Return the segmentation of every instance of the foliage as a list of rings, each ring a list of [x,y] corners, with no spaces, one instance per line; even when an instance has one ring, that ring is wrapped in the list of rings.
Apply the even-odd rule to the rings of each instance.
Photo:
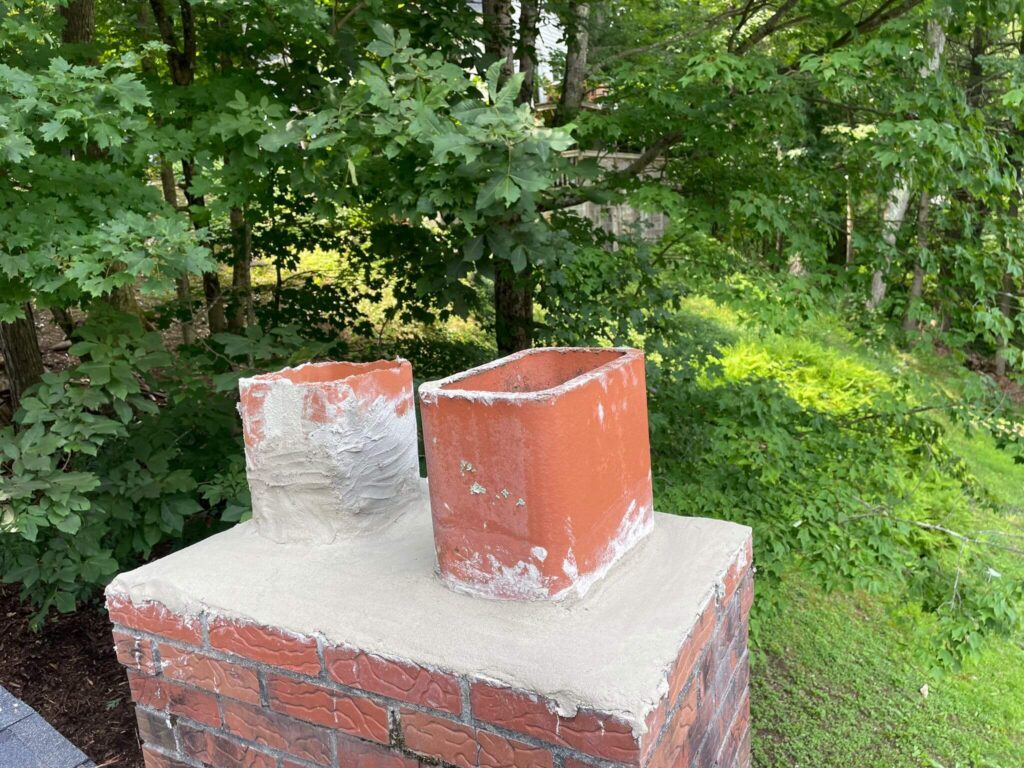
[[[245,336],[221,335],[199,352],[175,359],[165,351],[160,334],[145,330],[136,316],[99,312],[77,330],[79,340],[70,351],[84,361],[60,373],[48,373],[19,411],[15,426],[0,431],[5,477],[0,496],[0,578],[22,584],[23,595],[38,606],[37,622],[53,607],[65,613],[118,572],[170,543],[188,543],[248,516],[249,499],[233,392],[245,372],[304,360],[320,351],[293,331],[281,328],[265,335],[255,327]]]
[[[440,291],[444,283],[465,277],[471,269],[489,273],[489,263],[480,261],[485,254],[510,262],[518,272],[529,263],[552,264],[567,240],[539,215],[539,193],[553,186],[563,168],[559,154],[574,143],[569,130],[538,126],[527,104],[514,104],[523,78],[516,76],[501,84],[499,63],[490,65],[482,82],[440,54],[410,46],[410,33],[376,25],[377,39],[367,47],[376,60],[362,62],[354,84],[334,106],[292,120],[260,138],[260,146],[271,153],[300,143],[312,153],[309,161],[321,185],[341,183],[350,195],[380,205],[391,219],[422,218],[444,231],[449,247],[463,253],[460,261],[442,252],[432,274],[442,285],[423,283],[421,291]]]
[[[67,306],[107,295],[119,287],[137,285],[145,293],[166,293],[176,277],[200,271],[209,264],[207,252],[197,241],[198,234],[178,217],[169,215],[158,193],[134,175],[152,145],[146,132],[149,125],[145,110],[150,104],[148,93],[130,70],[139,63],[136,56],[127,55],[98,67],[72,66],[58,56],[39,72],[0,65],[0,223],[0,320],[11,320],[21,314],[21,304],[30,298],[45,306]],[[73,155],[104,152],[106,164],[81,162]]]
[[[681,513],[733,519],[754,526],[759,579],[774,584],[795,564],[825,589],[852,588],[905,595],[937,619],[931,635],[933,658],[939,666],[956,666],[976,651],[986,634],[1019,635],[1024,628],[1024,564],[1019,556],[1001,557],[1000,538],[975,532],[982,498],[968,469],[946,444],[946,424],[932,416],[933,410],[957,410],[955,401],[920,403],[905,380],[834,345],[835,331],[822,342],[814,340],[824,318],[792,322],[801,330],[781,334],[759,327],[753,333],[727,312],[721,321],[691,325],[692,338],[664,357],[650,374],[653,437],[661,508]],[[708,300],[688,306],[707,312]],[[760,610],[770,614],[774,607],[762,604]]]

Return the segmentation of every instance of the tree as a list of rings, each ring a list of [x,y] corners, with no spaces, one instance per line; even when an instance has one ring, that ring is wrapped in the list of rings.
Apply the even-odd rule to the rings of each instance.
[[[44,369],[36,331],[32,307],[30,303],[23,303],[21,307],[21,315],[12,320],[0,322],[0,352],[3,356],[6,376],[8,380],[12,411],[16,411],[24,394],[41,379]]]

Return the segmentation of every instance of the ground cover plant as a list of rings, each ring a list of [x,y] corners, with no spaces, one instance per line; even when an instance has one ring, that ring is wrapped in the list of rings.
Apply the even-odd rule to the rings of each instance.
[[[758,597],[753,617],[755,759],[758,765],[1024,765],[1021,652],[1024,629],[1024,387],[1020,200],[1022,24],[1015,4],[924,2],[584,2],[569,0],[404,3],[12,1],[0,17],[0,342],[6,388],[0,404],[0,572],[19,634],[62,620],[75,627],[114,573],[243,521],[250,514],[235,393],[241,375],[314,359],[406,356],[420,379],[436,378],[533,344],[631,344],[647,353],[656,500],[663,512],[733,518],[755,528]]]

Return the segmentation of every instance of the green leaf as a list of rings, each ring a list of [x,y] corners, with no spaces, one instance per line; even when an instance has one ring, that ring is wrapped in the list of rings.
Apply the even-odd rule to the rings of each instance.
[[[54,597],[54,604],[60,613],[70,613],[74,611],[76,606],[76,600],[72,593],[65,591],[58,591]]]
[[[68,534],[75,534],[80,530],[82,522],[81,518],[76,513],[71,513],[64,517],[58,517],[54,522],[54,526],[59,530]]]

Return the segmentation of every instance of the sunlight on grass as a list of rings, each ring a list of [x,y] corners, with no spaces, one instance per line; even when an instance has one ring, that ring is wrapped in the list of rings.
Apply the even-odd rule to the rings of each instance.
[[[800,406],[830,413],[843,413],[870,406],[877,395],[892,390],[892,377],[844,346],[837,346],[817,340],[814,333],[797,336],[774,334],[757,334],[748,321],[745,328],[740,322],[739,314],[727,305],[706,297],[693,297],[683,303],[683,310],[740,335],[739,340],[720,347],[716,356],[720,370],[705,374],[702,381],[705,386],[713,386],[717,383],[741,381],[755,377],[774,379]]]

